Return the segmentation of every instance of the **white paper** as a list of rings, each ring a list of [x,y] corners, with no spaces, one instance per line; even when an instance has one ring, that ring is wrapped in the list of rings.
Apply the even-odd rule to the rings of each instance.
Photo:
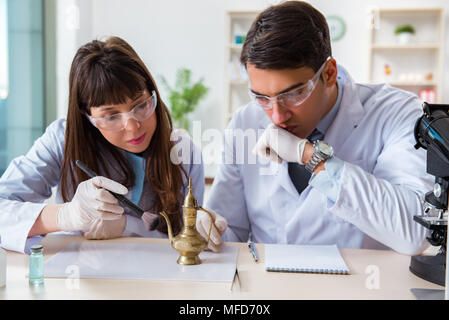
[[[109,243],[90,241],[84,242],[74,242],[44,262],[44,277],[66,278],[74,272],[79,271],[79,278],[103,278],[128,279],[176,280],[232,282],[235,272],[238,253],[238,247],[223,246],[219,253],[204,251],[200,253],[201,265],[179,265],[176,261],[180,255],[168,244],[141,244],[119,243]]]
[[[265,244],[265,262],[266,270],[270,271],[305,272],[328,273],[333,273],[344,274],[349,273],[349,270],[340,254],[340,253],[336,245],[291,245]]]

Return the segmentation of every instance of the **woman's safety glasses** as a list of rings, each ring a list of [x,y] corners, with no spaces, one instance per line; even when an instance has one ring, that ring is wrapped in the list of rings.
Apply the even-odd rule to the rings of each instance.
[[[125,129],[128,120],[132,118],[139,122],[141,122],[149,118],[154,112],[157,105],[157,97],[155,92],[153,89],[151,96],[143,101],[138,103],[132,110],[126,113],[119,113],[113,114],[109,116],[99,118],[90,116],[86,114],[92,124],[96,127],[103,130],[112,131],[120,131]]]
[[[328,57],[313,77],[304,84],[289,91],[278,95],[274,97],[270,97],[256,94],[249,89],[249,94],[252,100],[264,109],[270,110],[276,101],[283,106],[289,108],[293,108],[297,107],[303,103],[311,94],[315,88],[319,78],[326,64],[330,59],[332,57]]]

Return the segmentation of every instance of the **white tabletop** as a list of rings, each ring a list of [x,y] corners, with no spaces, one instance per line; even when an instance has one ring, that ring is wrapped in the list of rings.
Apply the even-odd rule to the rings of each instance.
[[[264,244],[256,244],[259,254],[259,261],[255,263],[245,243],[225,243],[226,246],[239,246],[237,265],[239,281],[235,280],[233,284],[214,282],[174,281],[103,279],[74,279],[69,276],[65,279],[46,278],[44,286],[36,288],[29,286],[27,277],[29,256],[15,252],[8,252],[7,285],[0,289],[0,300],[9,299],[124,299],[209,300],[272,299],[276,300],[309,299],[416,299],[410,290],[412,288],[437,289],[442,290],[444,287],[428,282],[412,274],[409,270],[410,256],[399,254],[393,251],[353,249],[340,249],[342,256],[350,270],[351,275],[317,274],[273,272],[265,271],[264,258]],[[88,241],[79,236],[72,236],[60,235],[48,235],[43,241],[46,259],[61,250],[72,241]],[[106,241],[129,243],[168,243],[168,239],[134,238],[120,238]]]

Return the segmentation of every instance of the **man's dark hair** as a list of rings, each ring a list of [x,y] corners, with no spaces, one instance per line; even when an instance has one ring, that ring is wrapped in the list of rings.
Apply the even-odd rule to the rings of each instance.
[[[310,67],[316,72],[322,64],[331,54],[331,49],[329,33],[329,29],[325,17],[317,10],[307,3],[299,1],[288,1],[281,4],[269,7],[258,15],[247,34],[241,55],[240,60],[245,67],[247,63],[253,64],[260,69],[272,69],[276,70],[293,68]]]

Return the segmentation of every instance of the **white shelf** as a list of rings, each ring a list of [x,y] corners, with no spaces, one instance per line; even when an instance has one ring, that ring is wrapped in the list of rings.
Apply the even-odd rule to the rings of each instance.
[[[230,85],[237,86],[245,86],[243,85],[247,86],[248,84],[248,80],[232,80],[228,81],[229,86]]]
[[[229,47],[231,50],[240,51],[242,50],[243,44],[230,44]]]
[[[434,87],[438,85],[437,83],[432,81],[430,82],[426,81],[420,82],[405,82],[397,81],[393,81],[391,82],[387,82],[389,85],[397,87],[417,86],[420,87]]]
[[[236,43],[236,35],[245,36],[251,25],[259,13],[259,11],[228,11],[226,14],[226,30],[227,34],[224,45],[225,55],[226,76],[224,82],[225,88],[224,103],[227,109],[225,122],[225,126],[231,118],[236,109],[250,101],[248,93],[248,83],[246,71],[244,69],[240,64],[240,55],[243,47],[243,43]]]
[[[430,13],[439,14],[440,13],[442,9],[440,8],[382,8],[381,11],[384,14],[414,14],[418,13],[419,14],[426,13]]]
[[[371,12],[371,17],[376,17],[369,33],[369,68],[368,81],[373,83],[386,82],[393,86],[402,88],[418,95],[422,91],[431,89],[435,90],[436,104],[441,100],[443,53],[445,46],[445,32],[444,12],[443,8],[380,8]],[[398,25],[411,24],[417,32],[407,44],[399,44],[393,32]],[[387,66],[390,71],[390,75],[386,75]]]
[[[389,44],[373,44],[372,47],[373,50],[439,50],[440,46],[437,44],[431,45],[433,44],[413,44],[409,45]]]

